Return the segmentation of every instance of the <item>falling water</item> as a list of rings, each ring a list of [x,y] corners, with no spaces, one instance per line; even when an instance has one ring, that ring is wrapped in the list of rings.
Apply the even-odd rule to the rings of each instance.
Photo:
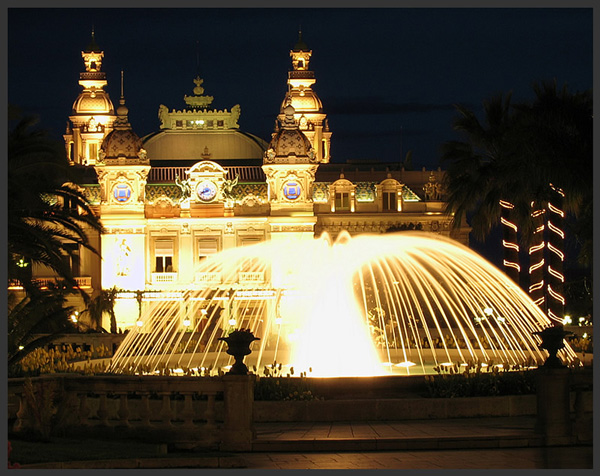
[[[532,334],[553,324],[549,319],[514,282],[476,253],[452,240],[418,232],[403,232],[396,234],[351,236],[344,232],[333,244],[327,235],[307,242],[269,242],[225,251],[205,260],[197,269],[195,285],[186,290],[170,293],[144,293],[143,311],[136,327],[130,331],[112,359],[110,370],[114,372],[156,373],[168,368],[175,372],[193,372],[210,375],[233,364],[224,343],[217,339],[235,329],[250,329],[258,338],[244,362],[259,373],[272,371],[275,365],[283,375],[334,376],[431,373],[436,366],[484,365],[521,366],[538,365],[546,356],[539,348],[540,339]],[[576,354],[567,346],[561,356],[566,360],[573,360]]]

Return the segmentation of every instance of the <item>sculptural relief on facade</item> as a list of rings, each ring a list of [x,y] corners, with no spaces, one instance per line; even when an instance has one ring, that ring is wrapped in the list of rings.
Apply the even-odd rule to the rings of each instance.
[[[436,201],[442,200],[443,194],[443,185],[438,182],[432,171],[430,175],[429,180],[423,187],[424,194],[425,200]]]

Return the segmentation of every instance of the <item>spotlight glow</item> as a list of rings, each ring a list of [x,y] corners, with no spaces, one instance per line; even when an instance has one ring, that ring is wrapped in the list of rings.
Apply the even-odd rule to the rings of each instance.
[[[291,240],[273,241],[227,250],[203,260],[196,272],[218,275],[218,284],[205,283],[181,292],[185,305],[179,299],[145,300],[140,321],[145,325],[130,330],[112,359],[109,371],[116,373],[139,370],[155,372],[160,368],[204,368],[213,373],[232,365],[234,359],[226,353],[226,344],[218,339],[236,327],[252,331],[260,340],[253,343],[245,362],[249,368],[256,367],[257,371],[305,373],[310,376],[365,376],[391,374],[433,373],[436,366],[486,365],[490,362],[510,366],[528,367],[537,365],[546,359],[539,336],[532,334],[551,325],[551,321],[509,277],[471,250],[447,238],[420,232],[403,232],[395,234],[351,236],[342,232],[334,243],[327,234],[316,240],[297,241]],[[243,272],[265,277],[260,283],[239,282]],[[567,344],[560,354],[564,361],[575,361],[575,354]],[[190,320],[188,328],[183,324],[186,315],[203,317]]]

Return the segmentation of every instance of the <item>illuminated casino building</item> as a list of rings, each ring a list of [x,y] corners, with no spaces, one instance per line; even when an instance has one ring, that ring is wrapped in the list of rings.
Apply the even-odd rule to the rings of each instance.
[[[185,108],[177,109],[176,105],[159,105],[157,131],[140,138],[129,120],[121,74],[120,97],[116,109],[106,90],[108,83],[102,67],[106,57],[93,39],[82,55],[85,70],[80,75],[81,94],[75,99],[64,139],[70,163],[86,172],[83,191],[101,220],[106,232],[92,240],[101,250],[102,260],[84,248],[70,263],[80,285],[93,294],[115,287],[122,291],[116,307],[118,328],[125,330],[135,325],[139,310],[135,296],[175,296],[186,290],[207,286],[258,288],[267,285],[261,275],[240,272],[235,283],[221,283],[218,276],[195,272],[200,262],[215,253],[268,240],[311,240],[326,232],[334,238],[344,229],[352,235],[414,229],[452,237],[468,245],[468,226],[451,230],[451,217],[444,213],[442,170],[405,170],[396,163],[345,163],[330,146],[335,124],[329,124],[325,107],[315,91],[316,75],[310,68],[311,51],[301,38],[290,52],[291,66],[279,111],[272,111],[276,125],[271,137],[266,140],[241,130],[238,122],[243,108],[238,103],[229,109],[212,108],[213,97],[205,94],[202,77],[190,78],[192,93],[183,97]],[[373,156],[378,154],[374,143]]]

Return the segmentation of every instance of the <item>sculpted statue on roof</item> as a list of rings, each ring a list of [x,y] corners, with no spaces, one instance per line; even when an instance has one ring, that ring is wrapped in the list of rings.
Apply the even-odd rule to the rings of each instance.
[[[196,86],[193,90],[194,94],[198,96],[202,95],[204,92],[204,88],[201,87],[201,85],[205,81],[198,76],[193,81],[196,85]]]

